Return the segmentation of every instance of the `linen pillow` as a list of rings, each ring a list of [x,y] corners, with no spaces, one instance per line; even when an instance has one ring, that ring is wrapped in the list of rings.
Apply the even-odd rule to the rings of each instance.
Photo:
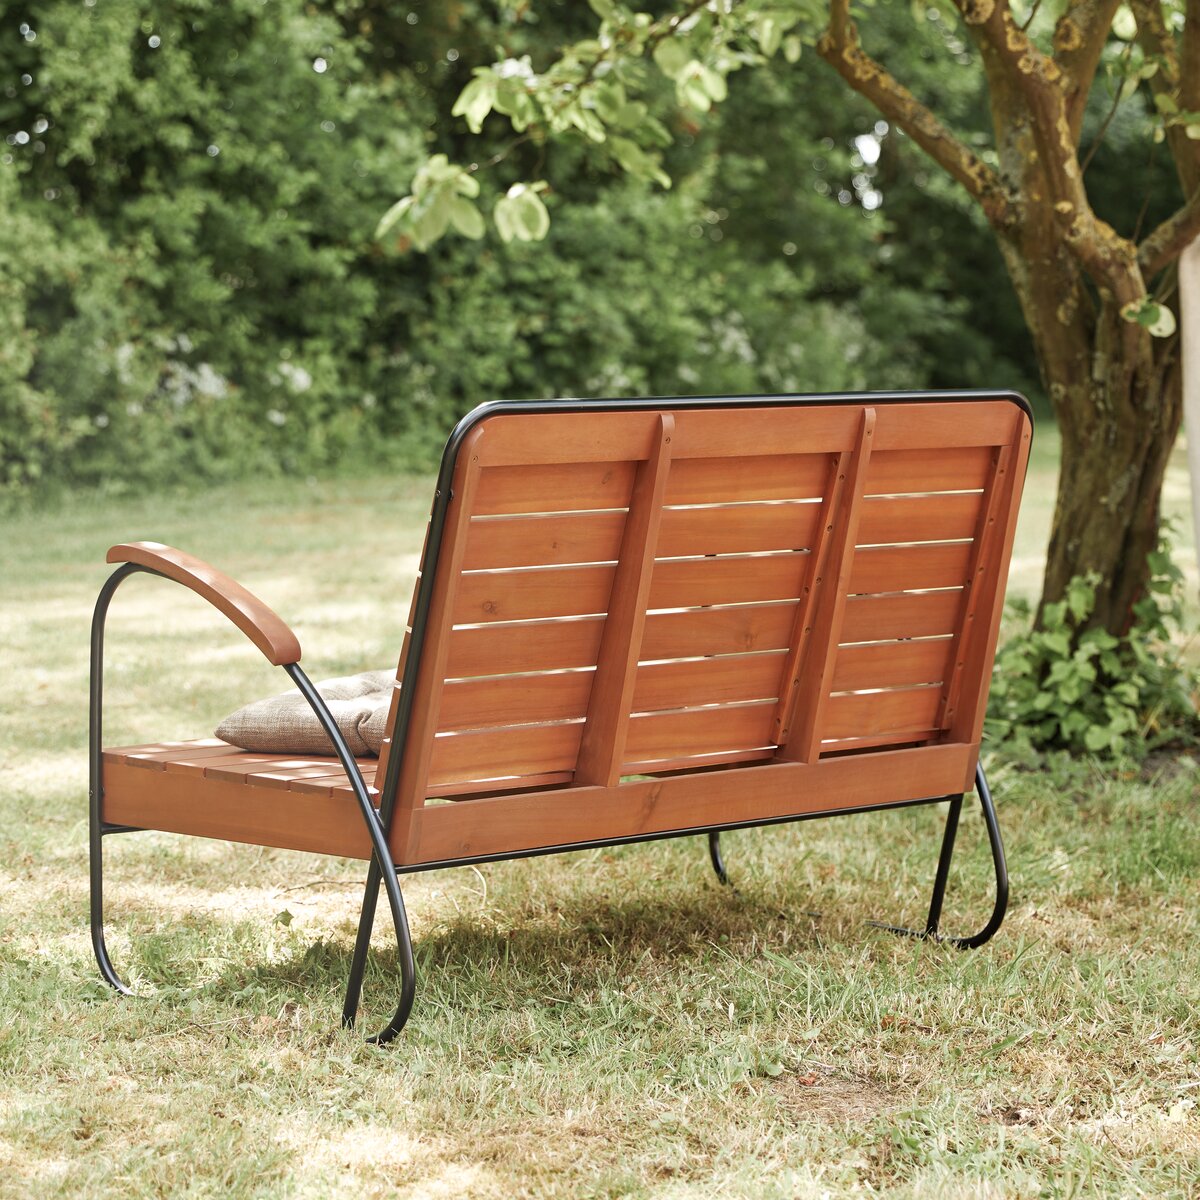
[[[262,752],[327,755],[334,754],[332,745],[308,703],[299,692],[294,690],[248,704],[224,719],[215,730],[215,736],[240,748]],[[394,671],[380,670],[320,681],[314,685],[325,700],[337,726],[354,756],[378,755],[384,737],[395,678]]]

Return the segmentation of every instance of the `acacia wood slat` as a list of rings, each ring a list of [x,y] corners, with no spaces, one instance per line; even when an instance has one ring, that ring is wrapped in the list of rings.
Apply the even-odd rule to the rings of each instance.
[[[228,753],[236,748],[216,738],[205,739],[166,741],[134,746],[105,749],[104,755],[153,770],[165,771],[165,763],[170,759],[186,754],[196,756],[207,754],[217,756]]]
[[[820,504],[806,502],[768,502],[707,507],[669,508],[664,512],[657,555],[661,558],[704,555],[804,550],[810,547],[820,519]]]
[[[934,454],[927,449],[880,451],[873,455],[866,481],[865,495],[916,493],[959,490],[983,490],[991,473],[992,447],[986,444],[977,446],[941,448]]]
[[[966,542],[912,545],[860,547],[856,550],[848,590],[852,595],[963,586],[969,576],[973,544]]]
[[[724,753],[772,746],[774,707],[773,700],[751,704],[710,708],[697,708],[634,716],[630,723],[627,741],[628,763],[642,763],[662,759],[674,759],[690,755]]]
[[[785,603],[696,609],[688,611],[651,613],[647,618],[641,656],[644,661],[786,649],[795,606]]]
[[[783,651],[761,654],[728,655],[662,663],[643,663],[639,668],[633,698],[633,709],[638,712],[684,707],[704,703],[724,703],[777,698],[784,662]]]
[[[896,640],[906,638],[931,637],[954,633],[959,608],[960,594],[958,590],[922,593],[905,593],[881,596],[851,597],[847,600],[841,638],[842,643]]]
[[[904,735],[936,728],[941,692],[937,686],[890,691],[849,693],[831,696],[823,712],[821,739],[855,738],[896,734],[896,740],[907,740]]]
[[[820,518],[792,624],[786,662],[781,679],[780,693],[777,702],[773,731],[775,742],[783,745],[790,737],[792,719],[812,637],[814,620],[825,591],[832,583],[827,570],[834,541],[833,531],[843,500],[852,454],[847,451],[835,456],[825,456],[826,478]]]
[[[650,608],[659,609],[794,599],[800,597],[810,560],[808,553],[787,552],[767,555],[729,555],[691,559],[671,559],[655,563],[649,599]]]
[[[632,487],[636,465],[632,462],[604,461],[588,463],[561,463],[542,465],[519,465],[487,468],[481,473],[474,511],[479,515],[488,515],[626,508]]]
[[[603,626],[602,618],[589,617],[580,619],[551,620],[510,625],[496,624],[454,630],[451,636],[446,678],[471,677],[551,670],[590,667],[596,665]]]
[[[674,462],[664,502],[671,505],[805,499],[820,498],[828,475],[828,455],[810,454],[768,454],[737,458],[724,457],[683,459]]]
[[[826,582],[814,596],[810,625],[799,631],[811,649],[803,668],[795,670],[791,712],[780,721],[781,759],[810,763],[816,761],[820,752],[820,731],[831,685],[837,648],[845,616],[847,590],[863,506],[862,491],[874,444],[878,416],[874,407],[865,407],[860,414],[858,432],[851,460],[839,459],[836,484],[831,489],[835,501],[825,509],[823,531],[831,539],[823,567],[813,580],[814,589]]]
[[[578,563],[602,563],[616,560],[625,523],[625,511],[617,510],[579,513],[497,517],[471,521],[461,568],[465,570],[494,569]]]
[[[635,412],[600,412],[592,410],[569,413],[499,414],[486,420],[474,430],[484,434],[476,449],[479,465],[483,467],[539,465],[561,463],[603,463],[624,461],[635,462],[644,458],[658,424],[658,412],[654,410]]]
[[[953,639],[948,637],[934,640],[888,642],[840,647],[836,658],[832,686],[834,692],[910,685],[940,683],[946,678],[954,645]]]
[[[414,839],[408,863],[443,861],[497,853],[510,853],[582,841],[634,837],[674,830],[828,812],[960,793],[970,789],[979,747],[954,744],[821,759],[814,763],[764,762],[733,770],[695,772],[627,782],[615,788],[579,787],[424,808],[414,813]]]
[[[878,409],[880,419],[875,441],[875,450],[918,450],[933,454],[957,447],[1000,445],[1009,439],[1015,407],[1009,400],[980,400],[960,403],[929,401],[882,405]]]
[[[857,406],[812,404],[798,407],[676,410],[677,432],[675,454],[677,460],[720,457],[765,457],[791,453],[817,454],[843,451],[853,444],[861,409]]]
[[[453,783],[509,776],[527,776],[574,769],[584,725],[576,723],[519,726],[438,736],[434,744],[428,775],[428,794],[436,794],[439,787]]]
[[[972,635],[966,642],[959,657],[964,663],[957,706],[946,714],[950,735],[958,740],[968,737],[978,740],[981,734],[1014,540],[1021,492],[1027,467],[1032,431],[1028,417],[1019,409],[1011,417],[1011,452],[1000,456],[997,472],[997,504],[990,515],[995,519],[994,531],[987,536],[987,555],[978,565],[973,599],[976,615]]]
[[[284,761],[302,760],[307,766],[318,760],[310,756],[286,755],[278,753],[254,753],[246,751],[239,751],[232,747],[226,747],[225,753],[215,752],[208,747],[193,751],[181,751],[161,763],[163,767],[169,773],[186,773],[204,775],[211,769],[227,765],[234,769],[251,770],[263,765],[279,764]]]
[[[589,565],[534,569],[517,571],[491,571],[464,573],[459,582],[453,616],[454,624],[466,624],[607,613],[614,572],[613,565]]]
[[[972,538],[977,527],[983,496],[978,493],[951,493],[917,496],[868,498],[864,501],[858,540],[860,546],[879,544],[944,541]]]
[[[631,498],[606,621],[576,765],[576,778],[580,783],[614,785],[619,779],[639,658],[647,616],[647,605],[658,540],[663,520],[663,497],[672,462],[671,444],[676,422],[671,414],[661,414],[657,442],[646,461],[640,465]]]
[[[267,846],[365,859],[369,856],[369,841],[361,816],[348,787],[336,793],[302,793],[193,775],[149,772],[116,760],[104,761],[103,819],[111,823]]]
[[[490,677],[446,682],[443,692],[439,722],[439,732],[513,724],[515,719],[532,724],[581,718],[585,715],[592,686],[592,671]]]
[[[455,590],[461,574],[475,493],[481,473],[480,448],[487,429],[487,422],[468,433],[460,447],[442,532],[441,544],[432,583],[429,612],[411,699],[411,713],[403,744],[392,749],[401,756],[388,833],[389,846],[392,854],[404,854],[411,834],[412,813],[424,803],[442,693],[450,656]],[[430,570],[427,557],[422,564],[423,572]]]

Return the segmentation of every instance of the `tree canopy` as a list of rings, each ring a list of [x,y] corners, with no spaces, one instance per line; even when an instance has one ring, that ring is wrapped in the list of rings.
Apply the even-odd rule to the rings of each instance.
[[[475,133],[496,112],[513,130],[508,145],[485,161],[434,155],[418,171],[411,190],[382,217],[379,233],[395,230],[422,249],[452,230],[476,238],[484,233],[480,182],[524,145],[582,144],[593,161],[653,185],[669,186],[668,152],[685,113],[684,129],[727,102],[738,77],[779,57],[796,65],[810,46],[851,88],[912,141],[968,196],[993,231],[1022,310],[1064,439],[1063,467],[1043,599],[1057,601],[1074,577],[1096,577],[1095,622],[1116,633],[1125,631],[1148,581],[1148,560],[1158,541],[1158,503],[1166,460],[1180,424],[1180,387],[1171,265],[1200,229],[1200,16],[1176,0],[1059,0],[1055,3],[959,0],[952,4],[914,3],[904,15],[910,23],[947,21],[942,54],[958,68],[980,70],[986,82],[987,124],[955,129],[939,109],[945,73],[935,81],[926,65],[869,38],[887,20],[868,3],[853,12],[847,0],[692,0],[645,13],[617,0],[590,0],[596,20],[584,36],[564,41],[543,61],[514,49],[477,68],[451,108]],[[1154,172],[1121,181],[1140,200],[1118,228],[1100,210],[1112,187],[1093,189],[1088,175],[1109,131],[1132,111],[1148,152],[1163,144],[1176,172],[1175,196],[1148,227],[1145,216],[1164,199],[1138,186],[1161,180]],[[539,241],[549,231],[546,179],[524,176],[495,189],[491,215],[503,240]],[[537,7],[523,2],[504,6],[513,27],[536,19]],[[856,185],[858,203],[870,209],[880,202],[876,188]]]

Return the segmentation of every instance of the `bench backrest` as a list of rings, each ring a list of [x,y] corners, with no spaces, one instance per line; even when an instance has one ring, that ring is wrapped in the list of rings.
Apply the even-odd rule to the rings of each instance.
[[[464,420],[447,451],[400,673],[407,696],[392,707],[404,753],[394,759],[387,743],[378,777],[401,813],[438,798],[585,784],[613,786],[623,777],[767,760],[799,762],[882,747],[979,742],[1031,426],[1027,409],[1017,396],[912,396],[733,401],[492,405]]]

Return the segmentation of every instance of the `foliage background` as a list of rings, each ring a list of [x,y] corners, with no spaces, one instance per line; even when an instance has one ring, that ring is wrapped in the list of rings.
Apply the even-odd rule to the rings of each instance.
[[[371,240],[375,224],[431,150],[468,154],[462,122],[445,119],[472,66],[504,54],[545,54],[591,15],[567,3],[540,5],[541,21],[513,23],[504,7],[473,2],[400,8],[353,0],[316,6],[293,0],[62,3],[1,5],[0,36],[0,256],[0,490],[10,497],[80,484],[116,489],[376,463],[424,465],[455,416],[485,399],[520,396],[705,393],[936,386],[1038,388],[1026,335],[993,244],[970,206],[816,60],[740,78],[727,103],[701,121],[681,113],[668,163],[676,188],[653,192],[610,177],[580,149],[519,146],[500,169],[545,176],[555,217],[548,248],[450,239],[423,255]],[[923,25],[900,13],[889,32],[948,114],[966,117],[981,104],[980,79],[946,52],[952,32],[931,7]]]

